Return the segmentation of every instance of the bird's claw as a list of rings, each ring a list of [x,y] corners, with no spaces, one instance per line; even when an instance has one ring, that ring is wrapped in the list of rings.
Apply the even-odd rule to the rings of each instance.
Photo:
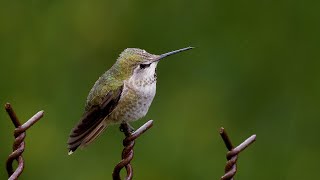
[[[130,134],[134,132],[135,130],[129,123],[125,122],[123,124],[122,122],[119,128],[120,131],[123,132],[129,132]]]
[[[129,132],[132,133],[136,132],[135,131],[135,129],[128,123],[127,122]]]

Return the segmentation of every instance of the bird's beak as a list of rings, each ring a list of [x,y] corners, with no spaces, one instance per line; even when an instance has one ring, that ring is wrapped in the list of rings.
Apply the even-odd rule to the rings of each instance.
[[[184,48],[176,50],[162,54],[154,61],[159,61],[164,58],[174,54],[179,53],[183,51],[189,50],[195,48],[193,47],[188,47]]]

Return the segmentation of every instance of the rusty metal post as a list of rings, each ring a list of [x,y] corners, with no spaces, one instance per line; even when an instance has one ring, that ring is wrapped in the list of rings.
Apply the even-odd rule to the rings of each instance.
[[[225,173],[221,178],[221,180],[234,180],[234,178],[233,178],[237,171],[237,167],[236,163],[238,158],[238,154],[251,144],[256,140],[256,135],[253,135],[251,136],[238,146],[235,149],[233,146],[230,139],[225,130],[223,127],[221,127],[219,132],[226,146],[229,151],[226,156],[228,161],[227,162],[225,168]]]
[[[24,140],[26,136],[26,132],[25,131],[27,130],[34,124],[43,117],[44,111],[40,111],[33,116],[28,121],[21,125],[21,124],[16,115],[10,104],[11,103],[5,103],[5,108],[9,116],[15,127],[14,134],[15,140],[13,146],[13,151],[9,156],[6,163],[6,167],[9,179],[10,180],[17,180],[18,178],[21,174],[24,168],[24,161],[22,156],[22,152],[23,154],[25,148],[25,144]],[[18,163],[18,167],[14,171],[13,168],[13,162],[15,159]]]
[[[133,174],[133,169],[130,163],[133,158],[133,154],[134,154],[133,148],[135,144],[135,139],[136,139],[146,131],[150,128],[151,128],[153,124],[153,120],[150,120],[147,122],[134,132],[131,132],[131,128],[126,124],[121,124],[121,127],[120,127],[125,135],[125,139],[123,140],[123,144],[124,148],[122,152],[122,160],[116,165],[112,174],[113,180],[121,180],[120,176],[120,172],[125,166],[127,174],[126,179],[127,180],[132,180]]]

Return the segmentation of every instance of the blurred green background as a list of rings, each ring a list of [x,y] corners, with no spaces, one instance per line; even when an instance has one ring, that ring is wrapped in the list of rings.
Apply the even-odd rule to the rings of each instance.
[[[110,128],[92,145],[82,151],[77,151],[73,156],[67,156],[66,142],[70,131],[82,114],[86,97],[90,89],[99,76],[113,64],[121,51],[128,47],[136,47],[144,49],[151,53],[158,54],[189,46],[195,46],[193,50],[173,56],[160,63],[158,67],[158,81],[157,94],[146,118],[132,124],[136,128],[150,119],[154,119],[154,127],[136,141],[135,156],[132,163],[135,172],[134,179],[172,180],[177,179],[219,179],[223,173],[226,149],[218,133],[218,129],[222,126],[226,128],[234,144],[238,144],[252,134],[257,133],[257,142],[240,155],[237,179],[257,179],[261,180],[280,179],[319,179],[317,171],[320,148],[319,137],[320,73],[319,69],[320,25],[319,1],[259,1],[191,0],[141,1],[137,0],[113,1],[97,0],[89,1],[81,0],[21,1],[0,1],[0,104],[11,102],[18,115],[23,122],[40,110],[45,110],[45,117],[27,132],[25,157],[26,167],[21,179],[111,179],[111,174],[114,166],[120,159],[123,135],[116,126]],[[6,179],[5,160],[10,153],[13,140],[12,132],[14,128],[5,111],[0,110],[0,179]]]

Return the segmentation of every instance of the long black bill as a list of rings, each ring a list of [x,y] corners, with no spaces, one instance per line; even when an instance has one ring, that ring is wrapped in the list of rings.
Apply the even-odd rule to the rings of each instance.
[[[167,53],[161,54],[159,58],[156,60],[160,61],[159,60],[174,54],[179,53],[183,51],[189,50],[195,48],[193,47],[188,47],[184,48],[177,50],[172,51]]]

